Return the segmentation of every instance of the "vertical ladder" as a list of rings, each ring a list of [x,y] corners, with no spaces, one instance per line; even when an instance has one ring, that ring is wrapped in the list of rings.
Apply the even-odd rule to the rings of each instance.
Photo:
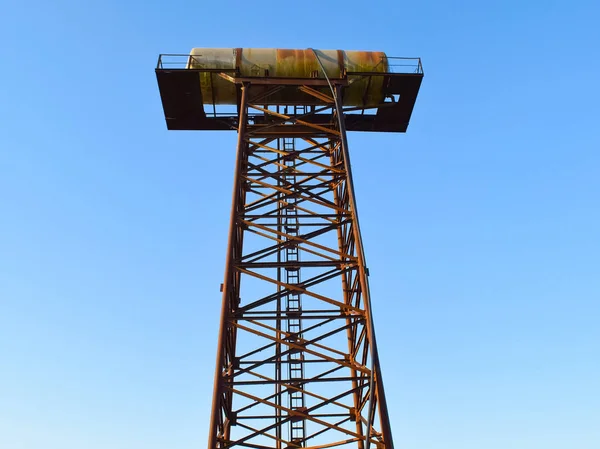
[[[300,261],[300,257],[297,242],[292,238],[299,235],[298,211],[296,207],[298,196],[295,189],[296,181],[296,169],[295,138],[283,138],[284,162],[285,167],[283,179],[285,188],[291,191],[285,198],[287,204],[283,210],[283,226],[287,242],[284,253],[285,271],[286,284],[296,285],[300,283],[300,267],[294,263]],[[303,381],[304,377],[304,355],[302,350],[294,349],[288,355],[288,380],[291,388],[288,388],[289,400],[289,408],[294,412],[304,413],[306,410]],[[301,294],[295,291],[291,291],[286,294],[286,318],[288,338],[294,342],[300,342],[302,338],[302,311]],[[290,422],[290,441],[292,447],[305,447],[306,426],[305,419],[300,415],[292,415]]]

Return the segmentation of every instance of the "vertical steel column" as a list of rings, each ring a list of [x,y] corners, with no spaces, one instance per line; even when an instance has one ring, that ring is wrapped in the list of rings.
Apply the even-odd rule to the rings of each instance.
[[[244,84],[241,89],[241,101],[239,109],[238,136],[231,209],[230,216],[230,226],[226,259],[224,281],[222,287],[222,304],[214,380],[213,395],[208,447],[213,448],[221,447],[218,438],[228,439],[231,421],[236,419],[231,413],[231,397],[227,405],[223,383],[223,372],[231,368],[234,364],[235,352],[235,329],[229,326],[230,318],[233,311],[237,306],[237,295],[239,291],[239,274],[235,272],[233,262],[240,257],[242,249],[242,233],[238,225],[238,218],[243,209],[244,193],[242,176],[248,146],[245,135],[247,126],[247,98],[249,86]],[[223,415],[223,408],[231,415],[226,419]]]

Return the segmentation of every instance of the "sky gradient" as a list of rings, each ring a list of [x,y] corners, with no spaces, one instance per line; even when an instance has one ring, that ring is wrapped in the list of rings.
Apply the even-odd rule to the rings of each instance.
[[[599,3],[591,1],[420,1],[191,2],[187,1],[10,1],[0,4],[0,134],[0,449],[192,449],[206,447],[235,148],[236,133],[167,132],[153,69],[159,53],[184,53],[193,47],[261,47],[381,50],[392,56],[422,56],[426,76],[406,135],[350,134],[350,149],[372,291],[375,321],[396,449],[598,449],[600,445],[600,116]]]

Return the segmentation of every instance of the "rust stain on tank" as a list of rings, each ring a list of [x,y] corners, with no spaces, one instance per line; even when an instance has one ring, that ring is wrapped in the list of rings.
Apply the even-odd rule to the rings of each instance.
[[[306,77],[319,66],[312,50],[276,49],[276,56],[277,76],[292,77]]]
[[[363,51],[353,52],[353,55],[356,59],[353,61],[357,67],[354,67],[352,71],[373,71],[382,72],[387,71],[387,59],[385,53],[381,52]]]
[[[279,60],[291,57],[294,58],[298,58],[300,54],[304,52],[304,50],[281,49],[280,49],[276,49],[277,59]]]

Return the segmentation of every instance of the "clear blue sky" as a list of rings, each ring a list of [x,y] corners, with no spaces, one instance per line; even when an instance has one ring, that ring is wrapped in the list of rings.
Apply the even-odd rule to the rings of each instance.
[[[600,39],[600,7],[596,1],[314,1],[294,2],[114,1],[7,1],[0,9],[0,449],[192,449],[205,447],[211,392],[236,134],[167,132],[153,70],[159,52],[186,52],[192,47],[268,47],[385,50],[389,55],[422,56],[426,75],[407,135],[351,135],[350,145],[374,300],[375,317],[396,445],[400,449],[596,449],[600,448]]]

